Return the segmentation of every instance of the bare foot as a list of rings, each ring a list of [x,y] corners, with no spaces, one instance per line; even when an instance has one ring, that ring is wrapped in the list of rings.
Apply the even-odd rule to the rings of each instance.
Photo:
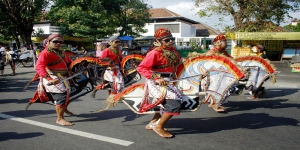
[[[70,126],[75,125],[73,123],[66,121],[68,120],[62,119],[58,119],[57,118],[56,123],[63,126]]]
[[[71,116],[75,115],[67,109],[66,108],[65,113]]]
[[[224,112],[225,111],[224,107],[220,106],[214,106],[213,109],[217,112]]]
[[[155,132],[160,136],[165,138],[169,138],[173,137],[173,135],[166,131],[162,128],[160,128],[156,126],[155,126],[152,128],[154,132]]]
[[[152,130],[155,125],[155,123],[149,123],[148,126],[147,124],[145,128],[148,130]],[[168,129],[164,128],[165,131],[168,131],[166,130]]]

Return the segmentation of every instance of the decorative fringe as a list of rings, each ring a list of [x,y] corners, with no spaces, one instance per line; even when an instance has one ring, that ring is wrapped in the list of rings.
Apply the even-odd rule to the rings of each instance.
[[[99,90],[95,89],[91,92],[91,97],[94,98],[95,98],[96,92]]]
[[[238,65],[236,61],[233,59],[221,54],[208,55],[200,53],[194,52],[188,54],[187,58],[181,60],[183,61],[184,66],[188,66],[195,61],[209,61],[213,62],[217,61],[223,64],[227,67],[227,69],[231,70],[231,72],[238,78],[236,79],[241,79],[244,75],[242,67]]]
[[[29,81],[23,89],[24,91],[30,86],[33,81]]]
[[[32,82],[40,80],[39,79],[39,75],[37,72],[35,75],[31,80],[32,81],[29,81],[23,89],[24,91],[29,87]]]
[[[95,111],[94,112],[94,113],[98,113],[109,109],[109,108],[113,106],[114,107],[118,104],[113,100],[115,95],[114,94],[110,94],[109,97],[105,100],[106,106],[107,104],[106,108]]]
[[[239,62],[247,60],[251,60],[254,61],[259,62],[264,66],[265,70],[266,70],[270,73],[274,73],[277,69],[272,63],[271,65],[271,61],[267,59],[264,59],[260,57],[256,56],[241,56],[243,57],[239,57],[235,59],[238,63]]]
[[[126,88],[120,93],[119,93],[116,95],[115,95],[113,100],[115,101],[119,101],[121,99],[126,95],[129,93],[130,93],[137,88],[142,88],[143,89],[145,85],[146,84],[134,84]]]
[[[30,102],[29,102],[26,107],[25,109],[25,113],[26,112],[31,104],[34,104]]]
[[[276,74],[273,74],[272,77],[272,83],[275,84],[276,82]]]

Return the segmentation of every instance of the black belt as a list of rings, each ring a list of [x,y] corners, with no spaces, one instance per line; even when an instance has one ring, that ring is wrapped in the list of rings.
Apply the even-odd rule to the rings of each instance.
[[[159,76],[163,78],[167,78],[172,77],[172,74],[174,73],[171,73],[167,72],[169,73],[159,72],[154,72],[153,73],[158,75],[156,76]]]

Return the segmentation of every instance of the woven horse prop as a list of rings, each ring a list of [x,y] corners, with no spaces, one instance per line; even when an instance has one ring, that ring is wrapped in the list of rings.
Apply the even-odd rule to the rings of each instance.
[[[107,67],[111,66],[111,60],[107,59],[100,59],[96,57],[81,57],[71,62],[69,68],[69,72],[70,70],[72,76],[72,74],[79,74],[71,79],[69,79],[70,83],[71,92],[70,93],[70,102],[75,99],[84,95],[91,92],[93,93],[95,88],[96,87],[103,83],[104,81],[102,80],[103,74]],[[144,56],[140,55],[129,55],[123,59],[122,63],[122,67],[127,68],[129,68],[129,69],[123,69],[122,71],[125,75],[127,74],[129,75],[124,77],[125,81],[125,83],[130,84],[134,83],[140,80],[141,78],[140,76],[135,69],[131,69],[131,71],[129,67],[131,63],[135,62],[138,63],[138,60],[142,60]],[[32,99],[30,100],[26,109],[27,110],[30,105],[36,102],[42,102],[38,96],[38,91],[36,91]],[[40,80],[39,79],[39,77],[37,73],[35,75],[24,89],[25,90],[32,82]],[[50,95],[50,100],[53,101]],[[61,80],[65,80],[62,77]]]
[[[217,110],[220,105],[225,101],[228,96],[226,95],[230,87],[240,79],[244,76],[241,68],[236,64],[234,60],[228,58],[222,55],[206,56],[202,54],[192,53],[185,59],[184,59],[182,64],[178,66],[176,73],[178,80],[174,83],[183,94],[183,99],[181,109],[184,111],[195,111],[199,109],[201,105],[202,101],[210,104],[209,106]],[[139,112],[139,107],[141,103],[144,91],[144,84],[135,84],[126,88],[119,94],[115,95],[113,103],[115,103],[121,100],[133,111],[138,114],[146,114],[153,113],[156,111],[152,110],[143,113]],[[200,75],[206,75],[205,79],[204,77]],[[193,77],[198,75],[198,77]]]
[[[235,59],[238,65],[240,65],[244,70],[248,69],[249,70],[249,74],[247,79],[244,81],[246,82],[244,85],[245,89],[249,90],[250,91],[254,91],[261,87],[263,83],[271,77],[272,77],[272,82],[275,83],[276,81],[276,74],[278,74],[279,73],[273,64],[271,64],[269,60],[261,58],[262,57],[252,56],[245,56],[243,57],[239,57]]]
[[[78,72],[85,66],[89,66],[88,69],[88,76],[91,80],[93,84],[95,87],[91,95],[94,99],[95,98],[96,92],[99,90],[107,89],[107,90],[111,89],[112,85],[107,81],[104,80],[104,74],[106,69],[111,66],[111,60],[104,58],[106,59],[101,59],[101,62],[108,62],[106,63],[98,63],[99,58],[91,57],[90,56],[87,60],[87,57],[83,57],[76,60],[73,66],[71,66],[73,72]],[[144,56],[137,54],[130,54],[132,55],[128,55],[122,59],[121,64],[121,68],[120,70],[122,74],[124,79],[124,83],[125,87],[126,87],[141,80],[141,76],[140,75],[136,70],[137,65],[144,59]]]

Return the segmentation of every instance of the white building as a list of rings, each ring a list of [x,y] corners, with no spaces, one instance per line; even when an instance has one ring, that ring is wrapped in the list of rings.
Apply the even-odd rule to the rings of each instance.
[[[153,37],[155,30],[162,27],[167,28],[171,31],[173,36],[176,38],[175,42],[178,49],[190,48],[191,44],[199,46],[204,45],[207,49],[211,42],[220,32],[204,24],[181,16],[165,8],[156,8],[148,10],[151,15],[151,19],[152,22],[146,24],[144,29],[148,29],[146,33],[141,34],[141,36],[134,39],[140,42],[138,43],[143,46],[150,46],[153,42],[154,37]]]
[[[50,22],[46,21],[48,22],[41,22],[34,24],[33,28],[35,33],[36,31],[41,30],[42,30],[44,35],[45,34],[59,33],[59,27],[55,26],[52,26]]]
[[[187,18],[181,16],[165,8],[154,8],[149,10],[151,22],[147,23],[144,28],[147,29],[147,32],[141,34],[141,37],[136,37],[135,39],[139,44],[142,48],[146,48],[151,45],[152,45],[154,37],[153,37],[155,30],[162,27],[167,28],[171,31],[173,35],[176,39],[175,41],[178,49],[184,49],[189,48],[193,45],[197,45],[199,47],[203,45],[205,49],[209,49],[209,45],[213,42],[211,41],[221,32],[209,26]],[[58,33],[60,28],[56,26],[52,26],[50,22],[47,21],[43,21],[36,24],[35,23],[33,28],[35,32],[39,30],[43,30],[43,34],[47,35],[53,33]]]

